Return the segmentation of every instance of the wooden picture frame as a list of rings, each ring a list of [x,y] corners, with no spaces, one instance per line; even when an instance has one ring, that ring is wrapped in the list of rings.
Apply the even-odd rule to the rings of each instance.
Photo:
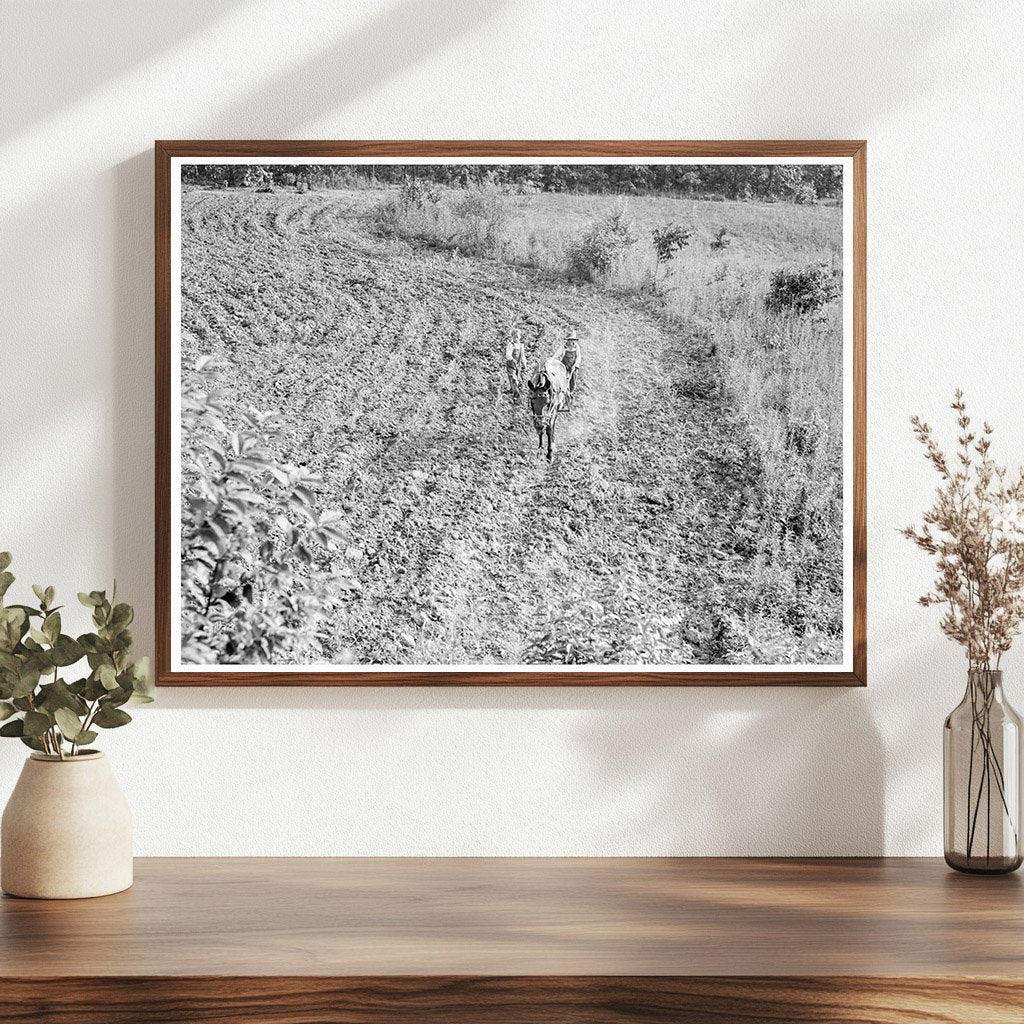
[[[465,685],[470,686],[672,686],[683,685],[866,686],[866,142],[858,141],[547,141],[158,141],[155,145],[155,266],[156,378],[155,401],[156,465],[156,675],[160,686],[283,686],[306,685],[379,686]],[[842,345],[846,379],[844,470],[844,657],[831,666],[740,665],[544,667],[541,672],[517,666],[414,667],[329,665],[313,668],[252,665],[245,668],[175,664],[173,631],[174,587],[181,585],[172,560],[174,530],[180,531],[179,495],[172,492],[175,421],[176,384],[172,377],[172,324],[178,304],[172,244],[176,230],[172,222],[172,202],[180,185],[180,165],[191,161],[260,162],[369,162],[371,157],[382,162],[448,161],[465,165],[500,158],[557,164],[561,161],[649,163],[677,159],[681,162],[835,162],[845,167],[844,237],[846,273],[843,277],[844,327]]]

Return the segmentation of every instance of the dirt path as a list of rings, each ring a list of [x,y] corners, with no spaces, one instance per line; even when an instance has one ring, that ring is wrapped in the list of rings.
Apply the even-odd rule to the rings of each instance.
[[[683,656],[714,658],[715,618],[728,611],[728,591],[741,584],[746,568],[742,539],[758,511],[745,431],[714,389],[692,385],[714,375],[707,343],[671,331],[634,303],[537,273],[372,237],[362,219],[359,198],[336,193],[295,196],[196,192],[185,196],[183,334],[185,358],[211,351],[227,356],[235,370],[236,401],[285,414],[281,458],[308,463],[326,476],[325,505],[344,509],[352,526],[361,591],[336,635],[322,638],[327,661],[347,647],[367,662],[468,664],[608,658],[637,641],[652,614],[672,621]],[[530,351],[531,360],[547,357],[570,325],[580,332],[584,360],[578,401],[559,421],[555,462],[544,461],[524,403],[515,405],[506,390],[501,333],[511,316],[546,325],[547,337]]]

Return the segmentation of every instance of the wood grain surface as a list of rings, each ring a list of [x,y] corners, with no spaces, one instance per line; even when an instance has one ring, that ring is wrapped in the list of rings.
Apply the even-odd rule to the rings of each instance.
[[[131,978],[44,980],[3,980],[0,984],[0,1013],[5,1024],[177,1024],[202,1021],[211,1024],[529,1024],[919,1024],[1021,1024],[1024,1001],[1020,984],[1006,980],[834,978],[670,978],[522,976],[518,977],[388,978]]]
[[[312,859],[139,859],[133,890],[94,900],[50,902],[4,898],[0,904],[0,1020],[114,1023],[192,1020],[278,1024],[381,1021],[601,1024],[637,1020],[730,1024],[785,1021],[884,1024],[899,1022],[1024,1022],[1024,889],[1019,875],[986,877],[955,874],[933,859]]]
[[[155,142],[155,350],[156,372],[154,403],[156,451],[155,492],[155,559],[156,673],[158,685],[205,686],[659,686],[861,686],[866,685],[866,581],[867,563],[866,498],[866,142],[862,140],[600,140],[159,140]],[[204,156],[244,158],[279,157],[444,157],[467,160],[480,157],[634,157],[638,159],[662,157],[851,157],[853,165],[853,330],[850,342],[853,366],[852,670],[828,672],[736,670],[706,673],[691,667],[656,671],[634,668],[603,672],[583,668],[539,673],[512,670],[392,671],[242,671],[230,673],[171,669],[171,309],[171,160]]]

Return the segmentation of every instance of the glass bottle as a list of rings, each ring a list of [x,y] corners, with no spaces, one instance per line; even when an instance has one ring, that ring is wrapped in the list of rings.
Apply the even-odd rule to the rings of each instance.
[[[1004,873],[1016,870],[1023,863],[1020,832],[1022,802],[1020,785],[1021,719],[1004,697],[1001,670],[971,669],[963,700],[944,723],[944,846],[946,863],[956,870],[975,873]]]

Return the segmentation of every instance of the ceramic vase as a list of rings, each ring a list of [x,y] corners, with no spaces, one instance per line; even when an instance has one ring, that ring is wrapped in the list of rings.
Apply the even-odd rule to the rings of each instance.
[[[131,887],[133,879],[132,822],[128,805],[103,752],[89,751],[62,760],[52,755],[33,753],[25,763],[2,818],[0,829],[0,887],[10,895],[43,899],[70,899],[108,895]]]

